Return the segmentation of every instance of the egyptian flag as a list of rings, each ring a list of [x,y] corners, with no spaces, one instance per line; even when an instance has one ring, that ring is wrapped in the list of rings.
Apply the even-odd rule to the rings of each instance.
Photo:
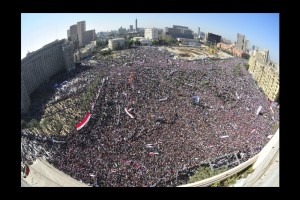
[[[76,125],[76,129],[79,130],[90,120],[90,116],[91,116],[90,112],[88,112],[84,119],[78,124]]]

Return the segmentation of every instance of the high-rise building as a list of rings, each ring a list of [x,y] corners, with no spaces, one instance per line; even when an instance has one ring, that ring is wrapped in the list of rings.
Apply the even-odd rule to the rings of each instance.
[[[200,27],[198,27],[198,35],[200,38]]]
[[[204,39],[205,37],[205,33],[204,32],[200,32],[200,37]]]
[[[70,27],[69,32],[69,36],[72,41],[74,41],[75,48],[79,47],[77,46],[81,47],[91,42],[91,41],[96,39],[96,34],[94,29],[92,30],[86,31],[86,22],[84,21],[79,21],[81,22],[76,22],[78,23],[71,26]]]
[[[138,31],[137,24],[137,18],[135,21],[135,31]]]
[[[171,28],[165,27],[164,35],[168,35],[175,39],[178,38],[187,38],[192,39],[194,38],[193,33],[193,31],[187,27],[183,26],[173,25],[173,28]]]
[[[76,24],[71,26],[70,27],[70,37],[72,41],[77,41],[78,40],[77,33],[77,25]]]
[[[144,32],[144,38],[153,40],[157,40],[158,38],[158,29],[154,28],[146,28]]]
[[[133,30],[133,25],[130,25],[129,30],[131,33]]]
[[[243,35],[239,33],[237,35],[237,39],[236,48],[241,49],[239,50],[243,50],[244,49],[244,45],[245,35]]]
[[[116,50],[123,49],[125,45],[125,39],[123,38],[113,38],[115,39],[110,39],[108,42],[108,48],[110,48],[112,50]]]
[[[255,45],[252,45],[252,51],[256,50],[255,49]]]
[[[211,33],[208,32],[206,36],[206,41],[209,42],[214,45],[218,45],[216,44],[221,42],[221,37],[222,36]]]
[[[118,33],[121,35],[127,34],[126,33],[126,29],[121,27],[118,29]]]
[[[83,35],[86,30],[86,25],[85,21],[80,21],[82,22],[77,22],[77,32],[78,36],[79,44],[80,47],[84,45],[83,42]]]
[[[158,28],[158,34],[163,34],[163,29],[162,28]]]
[[[245,38],[243,48],[242,49],[243,51],[248,52],[249,50],[248,45],[249,47],[249,40],[246,40]]]
[[[222,37],[221,40],[223,43],[228,44],[232,44],[232,42],[228,39]]]
[[[82,45],[86,45],[90,43],[92,41],[96,39],[96,36],[95,29],[91,29],[93,30],[85,31],[83,34],[83,38]]]

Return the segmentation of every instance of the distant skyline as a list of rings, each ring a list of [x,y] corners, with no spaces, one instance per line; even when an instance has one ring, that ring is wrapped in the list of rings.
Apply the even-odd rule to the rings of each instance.
[[[128,29],[131,24],[135,29],[135,19],[137,19],[137,26],[145,28],[157,27],[158,28],[171,27],[175,25],[187,26],[197,34],[199,26],[201,32],[209,32],[220,35],[225,38],[235,42],[237,37],[237,33],[243,34],[250,42],[249,49],[253,45],[258,46],[260,50],[269,49],[270,53],[270,57],[272,61],[279,63],[279,13],[273,13],[211,13],[145,13],[101,13],[97,14],[89,13],[86,14],[82,13],[53,13],[49,14],[37,13],[21,13],[21,59],[25,57],[28,51],[32,52],[57,39],[67,38],[67,31],[71,25],[75,24],[79,21],[86,21],[86,30],[96,29],[96,33],[103,31],[117,30],[121,27]]]

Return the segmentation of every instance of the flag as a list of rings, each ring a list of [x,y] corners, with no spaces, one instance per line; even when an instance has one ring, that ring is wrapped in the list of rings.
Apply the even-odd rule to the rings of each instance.
[[[76,129],[79,130],[82,128],[83,128],[84,125],[87,124],[87,123],[90,119],[91,114],[89,113],[91,112],[88,112],[84,119],[78,124],[76,125]]]

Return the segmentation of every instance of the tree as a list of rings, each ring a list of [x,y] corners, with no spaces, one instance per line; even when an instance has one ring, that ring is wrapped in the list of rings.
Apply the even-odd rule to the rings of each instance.
[[[133,44],[133,41],[130,39],[126,39],[125,42],[125,47],[126,49],[130,48]]]
[[[164,45],[176,45],[177,44],[178,46],[179,42],[177,40],[168,35],[163,35],[165,36],[162,36],[160,43]]]
[[[101,46],[101,42],[98,38],[98,40],[96,40],[96,46]]]
[[[247,71],[249,68],[249,64],[245,63],[244,66],[246,69]]]
[[[242,58],[249,60],[250,56],[249,54],[244,54],[243,53]]]
[[[159,43],[159,41],[155,40],[153,40],[152,43],[152,45],[158,45]]]
[[[104,50],[99,53],[104,56],[112,54],[111,53],[111,49],[107,49],[109,50]]]
[[[141,44],[142,43],[138,40],[137,40],[133,42],[135,43],[133,44],[140,46]]]
[[[96,45],[101,47],[105,46],[105,41],[104,41],[101,39],[97,39],[96,44]]]
[[[39,123],[36,119],[32,119],[28,124],[29,129],[30,128],[34,128],[34,127],[38,128],[40,124]]]
[[[237,64],[234,69],[234,73],[237,77],[238,75],[241,76],[242,75],[241,68],[240,69],[240,64]]]

